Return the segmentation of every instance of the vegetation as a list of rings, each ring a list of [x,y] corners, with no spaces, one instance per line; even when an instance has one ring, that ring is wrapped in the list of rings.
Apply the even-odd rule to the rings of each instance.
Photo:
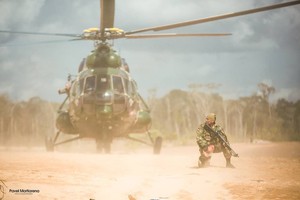
[[[300,100],[294,103],[283,99],[278,100],[275,104],[270,104],[269,99],[270,95],[275,92],[275,89],[261,82],[258,86],[260,93],[247,97],[243,97],[237,100],[225,100],[218,94],[205,93],[194,90],[190,92],[178,90],[173,90],[167,95],[159,99],[150,98],[153,120],[153,127],[161,131],[166,138],[173,140],[191,138],[195,138],[195,131],[199,125],[205,121],[205,117],[208,113],[213,112],[217,114],[217,123],[221,125],[231,140],[244,142],[249,141],[260,140],[283,141],[300,140]]]
[[[191,91],[173,90],[168,94],[161,98],[155,98],[155,90],[152,90],[148,101],[151,107],[153,122],[152,128],[156,135],[161,133],[165,140],[172,140],[182,144],[187,143],[195,138],[195,131],[200,123],[204,122],[206,114],[213,112],[217,114],[217,121],[225,130],[231,141],[249,141],[260,140],[283,141],[300,141],[300,100],[296,102],[290,102],[284,99],[280,99],[274,104],[269,103],[269,96],[276,91],[275,89],[265,84],[261,83],[257,85],[261,93],[247,97],[243,97],[237,100],[225,100],[218,94],[200,92],[196,90]],[[56,110],[60,104],[46,102],[38,97],[34,97],[25,102],[13,102],[8,96],[4,94],[0,96],[0,145],[23,145],[28,146],[43,145],[44,139],[46,135],[53,135],[55,131]]]
[[[22,145],[30,147],[31,146],[44,143],[45,136],[53,134],[55,131],[55,123],[56,115],[55,108],[58,105],[53,103],[52,104],[37,97],[33,97],[26,102],[14,102],[6,95],[0,95],[0,145]]]

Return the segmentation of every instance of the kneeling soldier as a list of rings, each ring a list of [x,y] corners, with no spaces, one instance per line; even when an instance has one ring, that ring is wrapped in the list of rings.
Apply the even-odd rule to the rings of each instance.
[[[226,141],[229,144],[226,136],[223,130],[220,126],[216,124],[216,116],[214,113],[210,113],[206,118],[206,122],[205,123],[200,125],[197,130],[196,133],[197,134],[196,139],[197,143],[199,147],[200,155],[198,163],[199,168],[200,167],[206,167],[210,165],[210,161],[212,153],[218,153],[223,152],[223,154],[226,160],[226,167],[230,168],[234,168],[234,167],[231,163],[231,155],[230,151],[219,138],[215,135],[210,133],[205,127],[206,125],[210,127],[213,131],[218,132],[219,132]]]

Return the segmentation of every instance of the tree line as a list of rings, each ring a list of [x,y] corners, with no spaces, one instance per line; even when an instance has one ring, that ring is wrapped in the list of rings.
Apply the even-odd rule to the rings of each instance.
[[[213,93],[206,93],[198,91],[194,84],[191,91],[173,90],[163,97],[159,99],[155,98],[155,92],[151,91],[152,95],[149,100],[152,109],[153,123],[153,127],[158,130],[164,135],[170,138],[194,138],[196,129],[200,124],[204,122],[207,114],[212,112],[217,114],[217,123],[222,126],[229,137],[235,141],[250,142],[257,140],[286,141],[296,141],[300,140],[300,99],[296,102],[290,102],[283,98],[274,103],[269,103],[269,98],[275,91],[276,89],[264,83],[259,83],[258,86],[259,93],[249,96],[240,98],[236,100],[224,100],[219,94]],[[206,86],[212,87],[217,86],[210,84]]]
[[[47,135],[55,134],[56,109],[58,104],[56,103],[51,103],[41,99],[40,97],[33,97],[27,101],[15,102],[10,99],[8,95],[2,94],[4,95],[0,95],[0,145],[15,145],[32,146],[44,143],[44,140]]]
[[[230,139],[234,141],[251,142],[258,140],[285,141],[300,141],[300,99],[296,102],[291,102],[284,99],[280,99],[274,103],[269,103],[269,97],[276,90],[265,84],[259,84],[258,87],[261,93],[233,100],[224,100],[219,94],[213,93],[206,93],[195,90],[188,91],[178,90],[172,90],[166,95],[160,98],[155,98],[155,91],[150,91],[148,101],[151,108],[152,122],[152,131],[155,131],[162,135],[166,140],[181,140],[186,138],[191,139],[195,139],[195,132],[200,123],[203,123],[207,114],[213,112],[217,114],[217,122],[223,127]],[[15,102],[10,99],[7,95],[3,94],[0,97],[0,145],[21,145],[26,146],[43,145],[46,135],[52,135],[56,132],[55,125],[57,110],[59,103],[48,102],[38,97],[33,97],[27,101]]]

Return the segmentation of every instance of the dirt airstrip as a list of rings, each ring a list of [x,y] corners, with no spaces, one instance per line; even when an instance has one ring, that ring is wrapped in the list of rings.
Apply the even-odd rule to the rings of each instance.
[[[211,163],[210,167],[201,169],[197,168],[198,150],[196,145],[184,146],[177,146],[165,144],[160,155],[153,155],[151,149],[146,147],[132,148],[122,145],[122,141],[117,141],[113,144],[111,155],[97,154],[94,150],[94,144],[90,141],[84,141],[65,149],[58,149],[52,153],[47,152],[42,148],[15,148],[0,147],[0,183],[1,187],[0,198],[6,200],[57,199],[88,200],[92,199],[99,200],[126,200],[130,199],[143,200],[186,200],[235,199],[239,200],[250,199],[300,199],[300,142],[285,142],[281,143],[259,142],[254,144],[242,143],[231,144],[240,157],[232,159],[236,169],[225,169],[225,161],[222,154],[214,154]]]

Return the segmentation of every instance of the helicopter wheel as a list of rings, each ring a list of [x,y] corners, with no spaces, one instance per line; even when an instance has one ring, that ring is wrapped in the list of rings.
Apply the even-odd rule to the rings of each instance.
[[[46,151],[49,152],[53,152],[54,150],[54,145],[53,141],[51,137],[46,137],[45,141]]]
[[[105,153],[108,154],[112,153],[111,152],[111,143],[109,142],[105,142],[104,144],[104,148],[103,148]]]
[[[111,142],[109,141],[97,140],[96,143],[97,147],[97,151],[98,153],[102,153],[103,150],[105,152],[103,153],[110,154],[111,152]]]
[[[156,154],[160,154],[161,149],[162,145],[162,137],[158,136],[159,137],[156,137],[153,148],[153,153]]]

